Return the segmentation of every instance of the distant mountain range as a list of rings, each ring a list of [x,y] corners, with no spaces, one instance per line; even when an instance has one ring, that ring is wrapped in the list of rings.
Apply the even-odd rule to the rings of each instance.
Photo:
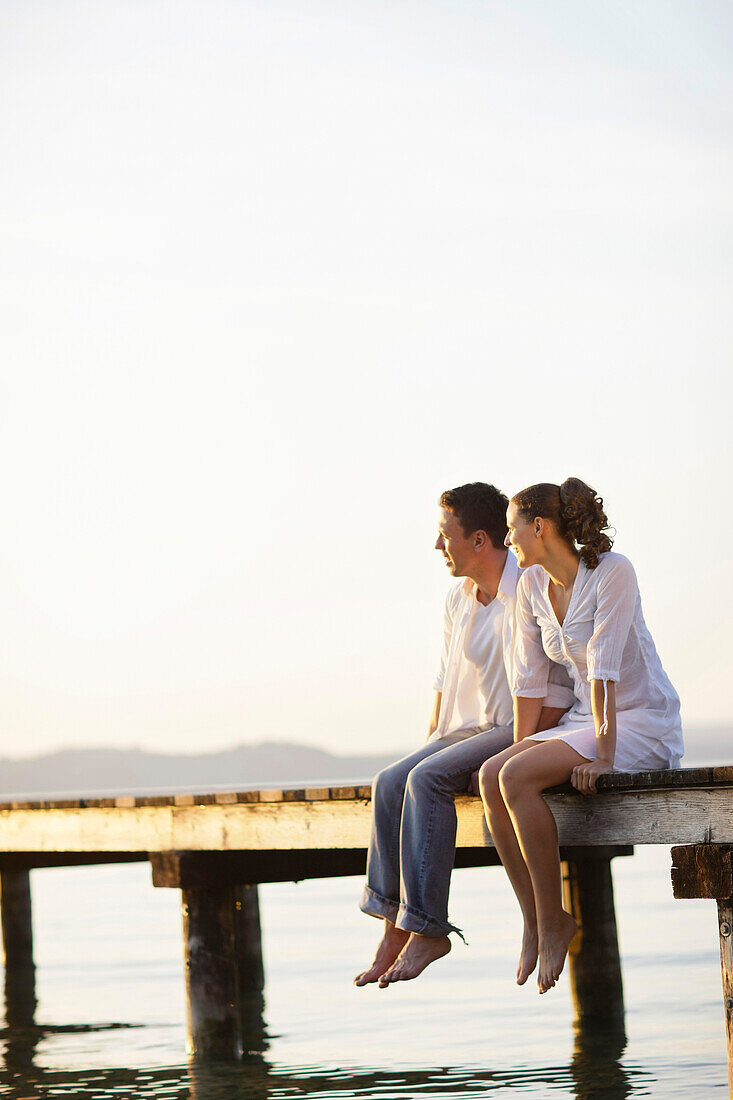
[[[77,794],[152,789],[161,792],[169,788],[199,792],[220,788],[231,790],[270,786],[312,785],[361,782],[368,783],[381,768],[405,755],[411,748],[380,754],[339,756],[306,745],[290,743],[265,743],[258,745],[243,745],[231,750],[197,755],[166,755],[127,749],[69,749],[30,759],[0,760],[0,797],[54,793]]]
[[[380,769],[410,751],[411,746],[389,753],[340,756],[306,745],[283,742],[240,746],[232,750],[196,755],[166,755],[127,749],[69,749],[30,759],[0,760],[0,797],[37,794],[92,794],[154,790],[161,793],[168,789],[202,792],[218,789],[234,790],[247,788],[369,782]],[[729,729],[685,731],[687,750],[682,766],[690,767],[733,762],[733,732]]]

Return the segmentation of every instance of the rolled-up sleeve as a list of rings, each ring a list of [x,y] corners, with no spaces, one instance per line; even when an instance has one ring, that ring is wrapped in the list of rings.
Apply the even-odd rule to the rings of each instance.
[[[546,698],[550,661],[543,648],[540,629],[532,609],[528,591],[528,578],[525,574],[518,581],[516,593],[516,636],[514,650],[514,665],[512,681],[512,695],[517,697]]]
[[[594,617],[594,630],[587,647],[587,679],[619,682],[621,663],[639,597],[636,576],[632,565],[627,559],[615,554],[613,562],[604,567],[604,573],[599,578],[597,592],[597,605]]]

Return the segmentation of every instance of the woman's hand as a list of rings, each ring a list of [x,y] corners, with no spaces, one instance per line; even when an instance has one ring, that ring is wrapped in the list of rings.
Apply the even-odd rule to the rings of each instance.
[[[613,771],[613,765],[603,760],[596,759],[577,766],[573,769],[571,776],[571,784],[583,794],[596,793],[596,780],[599,775],[608,773]]]

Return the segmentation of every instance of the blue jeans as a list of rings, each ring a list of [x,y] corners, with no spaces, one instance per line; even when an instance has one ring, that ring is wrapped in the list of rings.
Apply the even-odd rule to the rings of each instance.
[[[368,853],[367,880],[360,903],[362,912],[387,919],[399,928],[428,936],[441,937],[452,931],[462,933],[448,921],[447,907],[451,873],[454,861],[457,820],[453,794],[467,790],[471,775],[490,757],[508,747],[513,741],[512,725],[466,736],[466,731],[427,743],[415,752],[378,773],[372,787],[372,829]]]

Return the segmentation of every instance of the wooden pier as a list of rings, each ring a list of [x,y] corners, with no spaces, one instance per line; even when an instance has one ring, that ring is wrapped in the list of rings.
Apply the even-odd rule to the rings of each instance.
[[[370,824],[370,786],[358,785],[295,789],[116,795],[0,803],[0,880],[8,1025],[32,1023],[35,993],[29,872],[34,868],[149,860],[154,886],[181,890],[188,1015],[188,1052],[194,1060],[234,1060],[257,1045],[257,1010],[264,984],[257,889],[259,883],[364,874]],[[717,902],[730,1083],[733,1097],[733,766],[600,777],[598,795],[585,798],[569,787],[545,792],[559,829],[566,901],[581,927],[571,947],[569,971],[578,1028],[623,1033],[623,988],[614,909],[611,859],[632,854],[634,844],[658,844],[672,847],[674,896],[708,898]],[[458,830],[456,868],[498,863],[478,798],[457,796]]]

